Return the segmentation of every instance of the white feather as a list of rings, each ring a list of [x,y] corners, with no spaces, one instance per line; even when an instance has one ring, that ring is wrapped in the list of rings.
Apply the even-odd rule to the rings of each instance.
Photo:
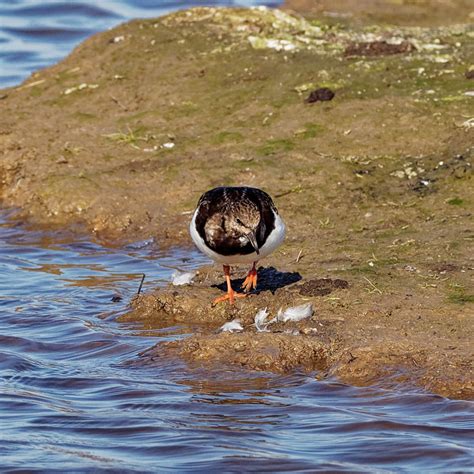
[[[313,313],[313,308],[311,303],[310,303],[288,308],[282,311],[281,307],[277,315],[277,320],[281,322],[294,321],[300,321],[307,318],[311,317]]]
[[[192,281],[195,276],[195,272],[185,272],[175,271],[172,275],[172,284],[176,286],[186,285],[192,283]]]
[[[235,319],[231,321],[224,324],[220,329],[221,332],[232,332],[230,333],[243,331],[243,328],[241,324],[240,319]]]
[[[254,322],[256,328],[258,332],[269,332],[268,328],[267,330],[268,325],[276,321],[276,319],[274,318],[266,323],[266,320],[269,314],[266,307],[263,309],[259,310],[255,316]]]

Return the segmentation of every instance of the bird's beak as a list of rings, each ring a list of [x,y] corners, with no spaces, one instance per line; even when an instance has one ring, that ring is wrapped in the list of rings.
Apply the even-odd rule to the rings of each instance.
[[[256,236],[255,232],[251,232],[246,235],[250,243],[255,250],[258,256],[260,254],[256,238]]]

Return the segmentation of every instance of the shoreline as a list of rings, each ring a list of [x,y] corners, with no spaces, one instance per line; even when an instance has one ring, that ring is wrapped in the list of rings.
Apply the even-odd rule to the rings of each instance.
[[[193,320],[201,329],[191,338],[157,348],[160,353],[203,364],[226,363],[261,370],[296,370],[303,366],[357,385],[382,380],[419,386],[453,398],[474,399],[471,343],[474,333],[473,295],[469,284],[474,268],[469,246],[474,236],[471,224],[474,193],[472,188],[473,128],[468,125],[473,81],[466,78],[474,48],[474,34],[468,25],[424,27],[364,26],[264,9],[197,8],[150,20],[136,20],[89,38],[60,63],[35,73],[20,86],[2,90],[0,129],[0,197],[6,206],[20,208],[19,217],[34,225],[71,228],[113,245],[153,236],[159,246],[192,246],[186,228],[199,195],[207,189],[220,184],[246,184],[264,188],[274,199],[289,228],[284,246],[261,264],[283,274],[298,274],[303,279],[247,298],[233,307],[208,308],[222,279],[216,270],[203,267],[194,287],[164,288],[136,300],[125,319],[145,322],[149,326]],[[272,311],[310,300],[316,308],[314,318],[297,328],[300,334],[257,334],[251,325],[256,312],[266,306]],[[217,328],[238,314],[247,329],[241,334],[214,334]],[[336,93],[332,101],[305,103],[307,95],[318,87],[327,87]],[[348,281],[348,289],[328,288],[320,295],[323,279]],[[397,51],[383,45],[411,43]],[[312,282],[306,295],[301,285]]]

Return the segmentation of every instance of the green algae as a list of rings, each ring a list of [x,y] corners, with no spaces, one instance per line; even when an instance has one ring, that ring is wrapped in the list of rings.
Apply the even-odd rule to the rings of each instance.
[[[474,294],[469,294],[457,292],[453,293],[448,296],[448,300],[453,303],[460,304],[462,305],[466,303],[474,303]]]
[[[232,131],[222,131],[215,135],[215,136],[212,140],[214,143],[219,144],[230,142],[241,142],[244,138],[242,134],[243,133]]]
[[[468,293],[464,285],[462,285],[457,283],[453,283],[449,285],[451,290],[448,295],[447,298],[449,302],[461,305],[468,303],[474,303],[474,294]]]
[[[447,204],[455,206],[461,206],[464,202],[464,200],[458,197],[454,198],[453,198],[446,200]]]
[[[295,137],[301,138],[306,140],[307,139],[314,138],[324,130],[324,128],[322,125],[315,123],[306,123],[302,129],[299,129],[294,132]]]
[[[274,155],[276,154],[290,151],[294,149],[295,145],[293,141],[289,139],[270,139],[265,142],[262,146],[258,147],[256,151],[260,154],[265,156]]]
[[[134,148],[139,148],[138,145],[142,142],[147,143],[155,137],[149,133],[146,127],[141,126],[132,130],[129,126],[127,131],[121,131],[103,135],[106,138],[115,142],[129,145]]]

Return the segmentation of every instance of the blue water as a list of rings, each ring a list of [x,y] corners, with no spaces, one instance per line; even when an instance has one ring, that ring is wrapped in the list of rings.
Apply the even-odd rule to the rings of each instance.
[[[0,472],[249,472],[474,472],[474,404],[410,390],[386,391],[378,387],[356,388],[333,381],[318,382],[313,374],[278,375],[231,370],[208,370],[188,367],[179,360],[149,360],[141,355],[156,343],[188,335],[194,329],[185,325],[156,330],[116,321],[139,286],[142,273],[146,274],[144,291],[166,284],[175,268],[194,269],[204,261],[197,253],[175,249],[163,251],[150,239],[122,248],[107,248],[78,235],[29,229],[5,213],[0,214]],[[59,60],[87,35],[133,17],[155,16],[186,5],[190,2],[114,1],[12,1],[0,1],[0,84],[16,85],[34,70]],[[229,5],[244,5],[252,2],[214,2]]]
[[[178,249],[162,252],[151,239],[122,248],[105,248],[85,238],[59,233],[33,231],[0,215],[0,471],[43,472],[237,472],[253,470],[264,472],[465,472],[473,468],[474,404],[411,391],[390,392],[376,388],[355,388],[334,381],[318,382],[313,375],[294,374],[287,376],[231,370],[210,370],[186,367],[180,360],[150,360],[141,355],[156,343],[189,334],[193,329],[182,325],[151,332],[136,324],[120,323],[116,320],[137,290],[142,272],[146,273],[144,292],[166,283],[175,267],[187,271],[203,263],[203,256]]]
[[[211,5],[240,6],[250,6],[258,4],[275,6],[282,2],[275,0],[268,0],[259,2],[251,0],[192,1],[150,0],[98,0],[94,1],[82,0],[0,0],[0,87],[13,86],[25,79],[33,71],[56,62],[66,55],[78,44],[93,33],[105,30],[132,18],[144,18],[160,16],[180,8]]]

